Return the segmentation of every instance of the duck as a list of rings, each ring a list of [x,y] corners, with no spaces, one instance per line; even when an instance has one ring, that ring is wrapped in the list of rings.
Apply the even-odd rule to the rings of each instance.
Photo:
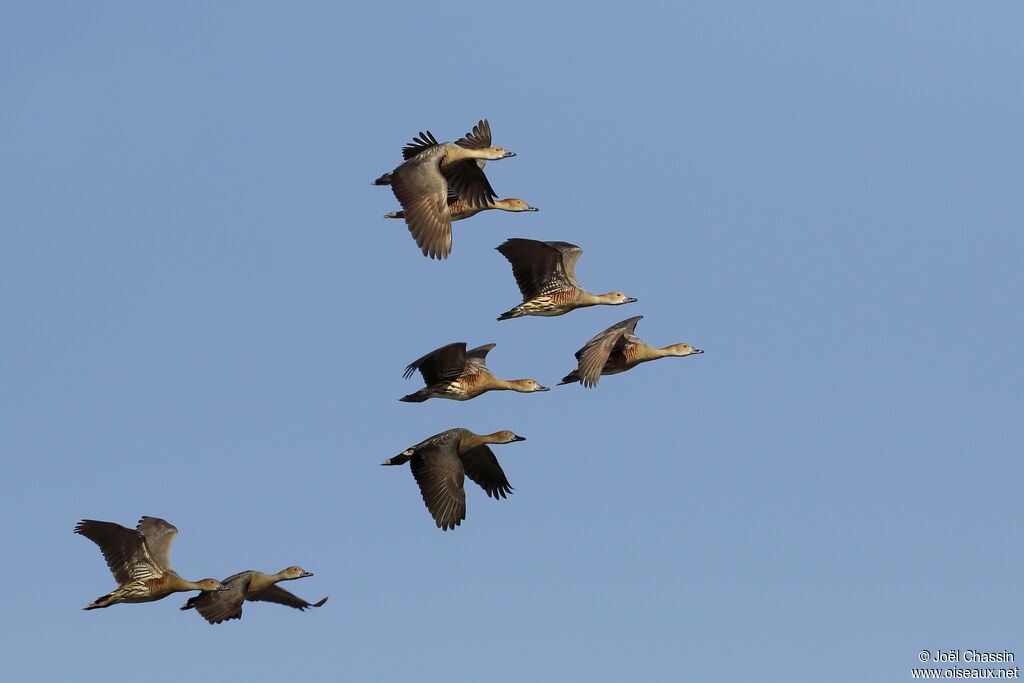
[[[484,209],[498,197],[483,172],[486,161],[514,157],[516,153],[491,145],[491,130],[488,120],[480,120],[470,133],[454,142],[438,142],[430,132],[422,132],[402,149],[404,162],[394,170],[379,177],[372,183],[376,185],[389,185],[402,206],[402,215],[413,237],[425,257],[436,259],[446,259],[452,250],[450,194],[466,202],[467,207]]]
[[[578,367],[565,376],[558,384],[561,385],[578,382],[587,387],[596,387],[601,375],[611,375],[624,372],[642,363],[670,356],[679,357],[705,353],[702,349],[697,349],[686,343],[676,344],[662,348],[653,348],[634,335],[635,326],[644,316],[636,316],[612,325],[588,341],[575,355],[578,362]]]
[[[207,592],[218,592],[225,589],[224,584],[210,577],[196,582],[186,580],[172,570],[169,555],[170,547],[179,530],[161,518],[143,516],[134,530],[115,523],[95,520],[82,520],[74,527],[74,532],[84,536],[98,545],[119,587],[89,603],[82,609],[89,610],[108,607],[115,604],[149,602],[159,600],[173,593],[197,590]]]
[[[513,273],[523,297],[523,302],[498,317],[498,321],[527,316],[560,316],[578,308],[599,305],[620,305],[638,301],[619,291],[597,295],[591,294],[578,285],[575,274],[575,265],[583,251],[578,245],[559,241],[542,241],[520,238],[510,238],[496,248],[511,264]]]
[[[328,600],[327,596],[315,603],[310,603],[275,584],[279,582],[313,576],[313,573],[304,570],[298,566],[290,566],[273,575],[250,570],[237,573],[221,581],[225,589],[219,591],[202,593],[187,600],[179,609],[183,610],[194,609],[211,624],[218,624],[231,619],[241,619],[243,603],[247,600],[277,603],[303,611],[308,608],[320,607]]]
[[[409,462],[414,477],[420,489],[425,504],[439,529],[444,531],[455,529],[466,517],[466,504],[464,482],[465,475],[476,483],[492,498],[505,498],[513,491],[505,474],[488,444],[505,444],[526,440],[507,429],[480,436],[464,428],[453,428],[430,437],[380,464],[386,466],[396,466]]]
[[[464,220],[486,210],[500,210],[508,212],[536,212],[540,210],[530,205],[523,199],[515,198],[501,199],[490,201],[481,206],[472,206],[465,200],[460,198],[457,194],[449,192],[447,203],[451,221]],[[386,213],[383,218],[405,218],[405,211],[400,210]]]
[[[408,379],[419,369],[427,387],[398,399],[404,402],[422,402],[432,398],[443,398],[462,401],[471,399],[491,390],[511,390],[522,393],[550,391],[548,387],[542,386],[534,379],[502,380],[493,375],[485,365],[485,358],[488,352],[495,347],[494,343],[486,344],[467,351],[465,342],[457,342],[439,348],[412,362],[406,368],[403,376]]]

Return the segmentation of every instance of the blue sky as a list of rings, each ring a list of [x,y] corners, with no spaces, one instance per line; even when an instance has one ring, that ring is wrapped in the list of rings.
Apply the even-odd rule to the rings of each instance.
[[[1022,8],[1012,2],[796,3],[484,4],[192,3],[7,3],[0,11],[2,123],[0,293],[3,299],[0,508],[7,554],[6,667],[15,680],[102,682],[147,671],[147,680],[556,681],[906,680],[922,649],[1021,650],[1021,290]],[[267,604],[248,605],[243,621],[214,626],[176,608],[185,597],[84,613],[79,608],[115,586],[95,545],[70,532],[82,517],[133,525],[141,514],[164,517],[181,529],[171,559],[188,579],[299,564],[317,575],[286,587],[326,606],[304,614]],[[486,167],[499,195],[527,199],[540,213],[483,215],[455,224],[454,253],[445,263],[423,259],[402,223],[380,217],[399,207],[388,189],[369,184],[400,161],[400,147],[421,129],[451,141],[484,117],[514,157]],[[498,343],[488,360],[496,375],[553,384],[574,365],[572,353],[596,332],[631,315],[645,315],[636,332],[656,347],[686,341],[707,352],[604,378],[594,391],[571,386],[536,395],[489,394],[470,402],[398,403],[419,384],[401,379],[405,364],[448,342]],[[483,433],[508,427],[528,440],[495,448],[516,493],[499,503],[468,487],[468,519],[453,533],[434,528],[409,472],[377,464],[430,435],[458,425]],[[576,273],[590,291],[624,290],[639,303],[581,310],[560,318],[494,321],[520,299],[507,263],[493,248],[510,236],[574,242],[585,249]]]

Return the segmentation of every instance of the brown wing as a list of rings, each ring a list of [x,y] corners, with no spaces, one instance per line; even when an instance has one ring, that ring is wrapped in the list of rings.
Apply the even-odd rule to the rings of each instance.
[[[414,361],[406,367],[403,377],[407,379],[411,377],[415,371],[419,370],[427,386],[431,386],[446,380],[451,380],[460,376],[466,368],[466,342],[458,342],[441,347]]]
[[[327,596],[316,603],[310,603],[304,600],[284,589],[276,585],[272,585],[265,589],[249,596],[245,599],[252,601],[262,601],[275,603],[303,610],[307,608],[321,606],[328,600]]]
[[[560,273],[564,280],[574,286],[578,286],[575,274],[575,268],[577,261],[584,251],[578,246],[570,243],[558,241],[546,242],[547,245],[556,249],[561,253],[561,269]]]
[[[487,161],[482,159],[468,159],[451,164],[442,169],[453,191],[467,202],[470,207],[486,206],[497,197],[483,171]],[[490,126],[487,120],[480,120],[471,132],[453,143],[465,149],[483,149],[491,147],[492,143]]]
[[[426,150],[439,144],[435,137],[429,131],[421,132],[413,140],[405,145],[402,149],[403,159],[407,160],[421,153]]]
[[[488,495],[496,499],[503,498],[513,490],[491,449],[486,444],[471,449],[460,456],[466,476],[483,488]]]
[[[498,196],[493,189],[483,171],[486,160],[480,159],[463,159],[444,166],[442,171],[452,191],[467,202],[471,207],[484,207],[491,203]]]
[[[466,362],[467,368],[478,372],[483,371],[489,372],[486,367],[486,354],[497,345],[494,343],[489,343],[470,350],[466,352]]]
[[[492,140],[490,127],[488,120],[480,120],[477,125],[473,127],[472,131],[454,143],[466,149],[484,149],[492,146]]]
[[[123,585],[134,579],[158,577],[161,573],[151,561],[145,547],[145,537],[139,532],[114,523],[94,520],[82,520],[74,527],[74,532],[84,536],[98,545],[111,572],[119,585]]]
[[[597,385],[601,372],[613,351],[623,349],[628,337],[632,337],[636,324],[644,316],[635,316],[614,325],[601,332],[586,343],[576,354],[578,362],[578,372],[581,384],[586,387],[592,387]]]
[[[434,148],[438,151],[418,154],[401,165],[393,172],[391,186],[394,193],[404,210],[404,217],[411,234],[425,256],[441,259],[447,257],[451,250],[451,220],[447,202],[448,184],[438,167],[438,157],[441,153],[440,148]]]
[[[417,451],[411,460],[411,468],[415,479],[420,488],[423,499],[437,526],[443,530],[453,529],[464,520],[466,510],[463,468],[457,452],[457,440],[448,439],[442,444],[428,446]]]
[[[510,238],[496,248],[511,264],[515,279],[525,301],[575,287],[574,270],[575,263],[582,251],[579,247],[566,243],[550,243],[520,238]],[[563,256],[563,248],[555,245],[564,245],[565,251],[570,253],[570,261],[572,277],[566,272]],[[572,256],[573,249],[577,252]]]
[[[252,572],[246,571],[234,575],[224,580],[221,584],[226,588],[216,591],[204,591],[188,600],[180,609],[194,608],[211,624],[217,624],[227,620],[240,619],[242,615],[242,609]]]
[[[147,548],[153,560],[165,571],[170,571],[172,567],[169,558],[170,547],[178,532],[174,526],[162,519],[153,517],[144,516],[140,519],[136,528],[145,538]]]

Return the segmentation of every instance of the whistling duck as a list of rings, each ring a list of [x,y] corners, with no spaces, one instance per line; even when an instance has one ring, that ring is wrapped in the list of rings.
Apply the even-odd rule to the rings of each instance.
[[[496,249],[511,263],[514,276],[523,296],[523,302],[498,317],[499,321],[528,315],[539,316],[555,316],[562,315],[577,308],[596,305],[619,305],[638,301],[619,291],[598,295],[591,294],[578,285],[575,275],[575,264],[583,252],[580,247],[566,242],[547,242],[511,237]]]
[[[314,575],[297,566],[291,566],[275,574],[267,574],[250,570],[235,574],[223,580],[224,589],[216,592],[206,592],[190,598],[179,608],[183,610],[195,608],[210,624],[218,624],[226,620],[240,619],[242,615],[242,606],[245,601],[260,601],[276,603],[302,610],[312,607],[320,607],[328,600],[327,596],[315,603],[310,603],[276,585],[280,581],[293,580]]]
[[[82,609],[88,610],[108,607],[114,604],[147,602],[161,599],[175,592],[192,591],[220,591],[224,587],[216,579],[204,579],[197,582],[187,581],[171,569],[169,550],[178,530],[163,519],[143,516],[134,530],[115,523],[92,520],[81,520],[73,531],[84,536],[98,545],[119,587],[115,590],[98,598]]]
[[[634,335],[634,330],[637,323],[644,316],[635,316],[610,327],[589,340],[575,355],[579,366],[563,378],[558,385],[579,382],[586,387],[595,387],[601,375],[611,375],[626,371],[642,363],[670,356],[685,356],[704,353],[702,349],[696,349],[689,344],[682,343],[660,348],[653,348]]]
[[[485,356],[496,344],[487,344],[467,351],[465,341],[446,345],[427,354],[406,367],[404,377],[408,379],[419,369],[427,386],[398,400],[409,402],[423,402],[430,398],[444,398],[456,400],[468,400],[492,390],[511,390],[523,393],[549,391],[532,379],[502,380],[493,375],[485,365]]]
[[[453,529],[465,519],[466,511],[464,475],[482,487],[488,495],[496,499],[505,497],[512,489],[499,463],[487,444],[503,444],[526,440],[507,430],[481,436],[463,428],[454,428],[433,436],[393,457],[384,461],[381,465],[399,465],[410,462],[413,475],[421,491],[423,499],[437,526],[443,530]]]
[[[489,123],[482,119],[470,133],[456,141],[439,143],[430,132],[422,133],[402,149],[405,161],[393,171],[378,178],[373,184],[390,186],[403,208],[403,216],[413,237],[425,256],[440,259],[446,258],[451,251],[452,238],[451,231],[452,212],[449,206],[449,194],[466,202],[467,207],[484,209],[495,200],[496,194],[482,171],[486,161],[510,157],[516,154],[499,147],[492,147]]]

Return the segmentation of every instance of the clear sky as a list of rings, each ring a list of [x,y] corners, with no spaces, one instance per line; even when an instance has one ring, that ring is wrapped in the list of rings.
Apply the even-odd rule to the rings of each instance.
[[[8,2],[0,10],[0,224],[2,515],[5,547],[5,680],[442,681],[876,681],[909,679],[923,648],[1024,652],[1021,636],[1021,315],[1024,8],[1016,2],[808,2],[770,3],[206,3]],[[71,531],[82,517],[133,525],[142,514],[164,517],[181,529],[171,559],[189,579],[299,564],[316,574],[286,587],[323,608],[306,612],[250,603],[242,620],[214,626],[176,609],[186,596],[89,612],[79,608],[115,586],[95,545]],[[423,259],[402,223],[381,216],[399,207],[390,191],[369,182],[401,161],[400,147],[421,129],[452,141],[483,117],[515,157],[486,166],[496,192],[539,206],[539,214],[489,213],[455,224],[454,254],[445,263]],[[574,365],[573,352],[600,329],[638,314],[640,337],[657,346],[688,341],[706,354],[645,365],[587,390],[574,385],[535,395],[492,393],[470,402],[398,403],[421,384],[401,379],[405,364],[446,342],[498,343],[488,360],[496,375],[553,384]],[[467,521],[452,533],[435,529],[408,469],[377,465],[418,441],[456,425],[484,433],[507,427],[528,440],[495,448],[516,493],[497,503],[469,484]],[[498,244],[510,236],[569,241],[585,249],[576,273],[590,291],[623,290],[639,303],[499,323],[494,318],[521,300]]]

